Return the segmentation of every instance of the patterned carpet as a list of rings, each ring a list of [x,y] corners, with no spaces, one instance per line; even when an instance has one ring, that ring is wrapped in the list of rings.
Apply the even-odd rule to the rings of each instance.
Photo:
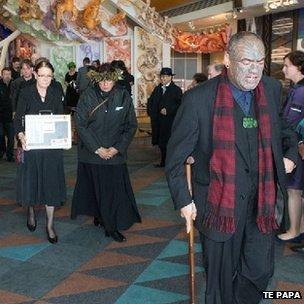
[[[128,241],[124,243],[116,243],[105,237],[103,229],[93,226],[91,218],[81,217],[73,221],[69,219],[70,203],[76,176],[76,149],[65,152],[65,165],[68,188],[68,200],[65,206],[57,210],[55,226],[59,237],[59,244],[53,245],[47,242],[45,231],[45,213],[42,207],[38,212],[38,228],[33,234],[26,229],[26,212],[15,203],[15,164],[0,160],[0,304],[136,304],[156,304],[175,303],[184,304],[189,303],[188,288],[188,272],[187,241],[183,224],[178,215],[173,209],[163,170],[153,168],[152,163],[156,161],[158,156],[155,150],[146,142],[138,138],[129,148],[129,169],[139,209],[144,223],[135,225],[125,233]],[[269,290],[299,290],[304,297],[304,257],[292,252],[287,245],[276,244],[276,271]],[[201,247],[196,236],[195,246],[197,303],[204,303],[203,296],[205,280],[201,260]],[[264,303],[287,303],[286,299],[279,301],[264,301]],[[304,300],[295,300],[290,303],[304,303]]]

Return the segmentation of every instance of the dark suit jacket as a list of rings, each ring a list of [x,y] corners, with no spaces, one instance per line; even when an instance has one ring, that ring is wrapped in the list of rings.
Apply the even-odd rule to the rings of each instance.
[[[216,97],[218,83],[220,78],[216,77],[186,92],[184,96],[183,101],[176,115],[172,129],[172,134],[167,147],[166,174],[173,201],[176,209],[179,209],[187,205],[191,202],[191,198],[187,186],[184,164],[188,156],[191,155],[196,159],[192,169],[193,181],[193,194],[198,213],[195,225],[202,233],[217,241],[224,241],[230,238],[232,234],[219,233],[213,230],[206,230],[202,225],[205,211],[209,182],[210,178],[209,173],[209,162],[212,155],[212,131],[214,102]],[[279,187],[286,203],[287,193],[285,187],[285,173],[283,161],[282,140],[288,146],[284,156],[295,162],[297,157],[297,140],[296,135],[279,116],[280,103],[281,97],[281,86],[279,82],[264,75],[262,79],[265,89],[266,97],[268,101],[272,135],[272,146],[275,168],[275,176]],[[237,187],[236,192],[236,221],[238,221],[238,208],[246,198],[245,194],[247,177],[246,176],[246,161],[243,161],[242,169],[237,163],[236,178]],[[236,147],[238,152],[245,157],[242,153],[242,148],[236,142]]]
[[[165,91],[165,94],[163,94],[162,85],[160,84],[154,89],[151,95],[148,100],[147,107],[147,112],[150,117],[151,121],[152,133],[152,145],[166,146],[171,133],[172,124],[178,108],[180,106],[182,95],[182,90],[172,81]],[[167,115],[160,114],[161,108],[166,108],[167,112]]]
[[[32,77],[30,80],[26,80],[22,77],[20,77],[12,81],[11,86],[10,95],[12,102],[13,107],[13,111],[15,112],[17,108],[17,103],[19,99],[19,95],[21,91],[24,87],[29,86],[35,83],[36,81],[34,75],[32,75]]]
[[[89,66],[84,66],[78,69],[78,70],[76,82],[76,85],[79,91],[79,94],[82,94],[88,87],[90,83],[90,79],[88,78],[87,74],[89,70]]]
[[[11,122],[12,122],[12,102],[10,98],[10,92],[11,82],[7,85],[4,83],[2,79],[0,81],[0,123]]]

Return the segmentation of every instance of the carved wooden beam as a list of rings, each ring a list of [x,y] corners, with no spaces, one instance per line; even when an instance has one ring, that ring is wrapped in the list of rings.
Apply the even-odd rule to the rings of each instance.
[[[21,33],[19,30],[16,30],[10,35],[6,38],[4,40],[0,41],[1,54],[0,59],[0,70],[2,70],[3,69],[5,64],[5,60],[7,53],[10,42],[16,39]]]

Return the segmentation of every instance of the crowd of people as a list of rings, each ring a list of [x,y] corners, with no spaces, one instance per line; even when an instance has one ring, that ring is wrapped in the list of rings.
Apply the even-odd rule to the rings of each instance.
[[[66,92],[54,77],[54,68],[47,58],[37,58],[34,63],[29,59],[20,60],[14,56],[11,67],[6,67],[1,71],[0,90],[0,125],[1,159],[6,155],[6,161],[17,163],[16,196],[17,203],[27,208],[27,228],[32,232],[36,230],[37,225],[36,206],[45,206],[46,214],[46,233],[48,241],[55,244],[59,241],[54,226],[54,219],[55,207],[62,205],[66,199],[66,190],[63,161],[63,151],[59,149],[48,149],[28,150],[24,122],[25,115],[38,114],[72,114],[75,121],[78,137],[78,171],[76,185],[73,196],[71,217],[75,219],[78,214],[93,216],[95,225],[104,227],[106,236],[110,236],[117,242],[127,241],[125,237],[120,231],[127,229],[134,223],[141,221],[130,181],[126,163],[127,149],[137,129],[137,121],[131,95],[131,87],[134,82],[133,76],[129,74],[123,62],[117,59],[111,63],[100,64],[99,59],[92,62],[86,57],[83,61],[83,66],[77,72],[75,62],[70,62],[67,66],[68,71],[65,77]],[[15,80],[11,79],[14,72]]]
[[[281,102],[282,88],[280,82],[263,74],[265,55],[265,47],[259,36],[250,32],[239,32],[230,38],[225,55],[224,63],[208,65],[208,76],[202,73],[195,74],[191,84],[185,93],[173,81],[174,74],[171,68],[163,67],[160,71],[160,83],[154,89],[147,102],[147,113],[151,120],[152,144],[159,147],[162,160],[154,167],[164,167],[174,206],[185,220],[188,233],[193,220],[199,232],[203,250],[203,261],[207,276],[206,304],[259,303],[262,291],[266,290],[274,268],[274,239],[283,242],[300,242],[304,237],[303,187],[304,179],[304,53],[298,50],[285,55],[283,72],[286,79],[292,82],[285,102]],[[72,199],[71,218],[86,215],[93,217],[94,225],[104,227],[105,235],[120,243],[127,240],[122,231],[141,221],[130,180],[127,165],[127,150],[136,132],[137,122],[132,96],[133,77],[128,71],[123,61],[115,60],[111,63],[90,62],[89,58],[83,58],[83,66],[77,70],[74,61],[68,64],[65,79],[65,93],[60,83],[54,79],[54,68],[47,58],[38,58],[34,63],[29,59],[20,60],[14,56],[11,67],[2,68],[0,84],[0,157],[6,156],[7,162],[17,161],[17,203],[27,208],[27,228],[33,232],[37,228],[36,206],[43,205],[46,211],[46,234],[49,242],[57,244],[58,238],[54,226],[55,207],[63,204],[66,199],[66,191],[62,150],[28,150],[24,122],[25,114],[73,114],[78,136],[78,156],[77,179]],[[184,166],[190,156],[192,162],[193,198],[189,192]],[[303,245],[295,245],[292,249],[303,254]],[[17,152],[14,157],[15,138],[17,143]]]

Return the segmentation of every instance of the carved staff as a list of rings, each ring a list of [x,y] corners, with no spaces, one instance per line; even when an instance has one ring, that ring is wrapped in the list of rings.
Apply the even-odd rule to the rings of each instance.
[[[188,241],[189,266],[190,267],[189,278],[190,298],[190,304],[195,304],[195,272],[194,251],[194,231],[192,218],[190,224],[190,229]],[[194,160],[191,156],[187,158],[186,167],[186,173],[188,189],[191,196],[192,197],[192,190],[191,169],[191,164],[195,163],[194,162]]]

